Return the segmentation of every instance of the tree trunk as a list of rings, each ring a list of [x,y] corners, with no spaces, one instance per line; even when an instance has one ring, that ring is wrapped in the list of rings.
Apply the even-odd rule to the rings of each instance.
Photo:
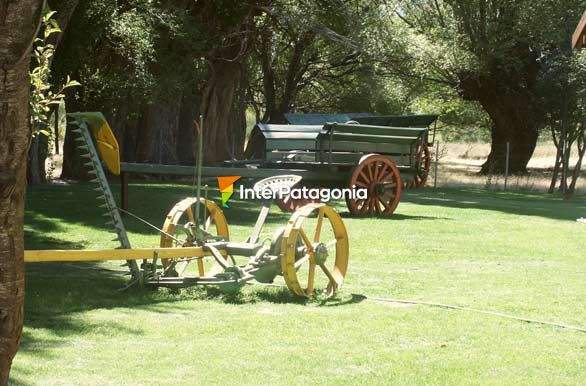
[[[512,119],[508,116],[501,116],[497,123],[491,132],[491,150],[486,161],[482,166],[480,174],[488,174],[490,170],[493,173],[504,174],[506,163],[506,157],[507,141],[509,144],[509,174],[523,174],[527,173],[527,165],[532,156],[535,149],[538,137],[538,131],[533,127],[531,127],[525,122]]]
[[[223,161],[232,158],[232,151],[235,146],[239,148],[243,147],[243,142],[237,144],[233,142],[235,140],[232,114],[237,100],[236,93],[240,83],[242,72],[240,63],[227,61],[222,59],[214,59],[209,61],[211,75],[204,90],[200,109],[204,118],[204,142],[205,146],[204,163],[218,165]]]
[[[160,164],[178,164],[177,148],[177,144],[179,128],[179,115],[182,96],[178,96],[159,98],[144,108],[139,125],[140,130],[137,134],[137,152],[136,158],[138,162],[144,162]]]
[[[194,128],[194,122],[198,120],[199,112],[196,94],[186,91],[181,101],[181,107],[179,117],[179,128],[177,146],[177,154],[180,164],[185,165],[195,165],[195,152],[196,136]]]
[[[26,183],[26,162],[31,133],[29,122],[29,77],[30,53],[32,42],[38,30],[44,2],[39,0],[23,0],[0,3],[0,385],[7,384],[12,360],[17,350],[22,331],[24,303],[24,267],[23,258],[24,248],[23,235],[24,207]]]
[[[39,134],[33,138],[29,149],[27,161],[27,182],[29,185],[38,184],[43,184],[47,182],[46,170],[45,165],[48,153],[48,137],[42,134]]]
[[[505,173],[506,147],[507,141],[510,147],[509,160],[509,174],[522,174],[527,173],[527,165],[534,152],[538,137],[538,129],[543,116],[542,112],[537,103],[531,86],[535,76],[532,71],[528,71],[527,79],[515,78],[515,74],[509,74],[509,82],[506,78],[480,77],[463,77],[460,86],[460,91],[464,99],[478,101],[489,115],[493,124],[491,132],[491,151],[486,161],[482,166],[480,174]]]

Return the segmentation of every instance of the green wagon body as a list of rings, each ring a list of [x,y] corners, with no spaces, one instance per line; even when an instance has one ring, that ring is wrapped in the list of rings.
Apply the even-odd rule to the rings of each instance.
[[[327,123],[323,125],[282,125],[260,124],[256,126],[264,138],[264,151],[261,166],[287,168],[327,168],[331,170],[348,171],[358,164],[363,156],[370,154],[379,154],[387,156],[405,173],[415,173],[418,144],[424,140],[428,128],[408,128],[336,123]],[[348,178],[342,174],[343,182]]]
[[[259,169],[273,170],[278,169],[306,170],[311,173],[305,179],[305,183],[310,185],[348,187],[358,186],[367,187],[373,196],[377,195],[376,204],[370,202],[371,208],[362,210],[366,202],[358,203],[347,200],[348,207],[353,213],[362,211],[372,215],[391,215],[399,202],[402,186],[420,186],[424,184],[429,168],[429,153],[428,146],[430,142],[429,128],[438,118],[433,115],[407,116],[373,116],[362,113],[348,114],[286,114],[287,124],[257,124],[251,136],[257,140],[253,160],[229,162],[232,166],[255,165]],[[311,172],[325,172],[331,175],[327,182],[318,177],[312,178]],[[283,209],[291,210],[305,202],[297,203],[290,201],[290,205],[282,205]],[[387,192],[389,186],[399,185],[391,193]]]

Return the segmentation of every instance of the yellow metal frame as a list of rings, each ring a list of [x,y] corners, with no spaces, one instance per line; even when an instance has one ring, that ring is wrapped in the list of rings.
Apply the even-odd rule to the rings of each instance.
[[[193,247],[175,248],[143,248],[121,249],[94,249],[72,250],[27,250],[24,254],[24,261],[27,263],[50,262],[65,262],[88,261],[111,260],[132,260],[153,259],[155,256],[161,259],[200,257],[212,256],[197,245]],[[222,254],[226,254],[226,250],[218,249]]]

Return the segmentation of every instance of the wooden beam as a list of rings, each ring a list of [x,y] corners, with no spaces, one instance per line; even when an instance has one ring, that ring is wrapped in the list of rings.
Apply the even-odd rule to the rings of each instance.
[[[341,173],[326,169],[320,170],[287,169],[269,168],[241,168],[219,167],[203,167],[202,169],[202,175],[206,177],[231,176],[236,175],[246,178],[263,178],[283,174],[293,174],[301,176],[304,180],[336,182],[345,181],[349,173]],[[184,176],[193,176],[196,170],[194,166],[150,164],[140,163],[121,163],[121,171],[126,173],[149,174],[173,175]]]
[[[154,259],[155,252],[160,259],[197,257],[210,256],[211,254],[203,251],[202,247],[189,247],[179,248],[143,248],[121,249],[94,249],[72,250],[29,250],[24,252],[24,259],[26,263],[47,262],[62,262],[120,260],[131,260]],[[227,253],[221,248],[220,251],[224,256]]]
[[[582,16],[578,25],[572,37],[572,44],[575,49],[583,49],[586,45],[586,10]]]

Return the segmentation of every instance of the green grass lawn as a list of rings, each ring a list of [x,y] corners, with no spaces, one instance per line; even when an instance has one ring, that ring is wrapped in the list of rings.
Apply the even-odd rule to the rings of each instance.
[[[10,376],[14,385],[89,385],[296,384],[533,384],[584,384],[586,372],[586,333],[467,312],[422,306],[380,303],[366,300],[360,295],[442,302],[586,327],[586,282],[585,245],[586,227],[574,221],[586,213],[586,198],[567,201],[544,195],[487,192],[474,190],[434,190],[408,191],[392,219],[350,218],[344,206],[337,206],[345,219],[350,239],[350,265],[345,286],[334,300],[301,302],[290,295],[286,289],[249,286],[238,296],[226,296],[212,290],[192,289],[176,294],[166,290],[117,291],[127,280],[116,263],[28,264],[24,336]],[[29,188],[26,216],[26,249],[115,248],[88,184]],[[159,226],[175,201],[192,194],[192,186],[177,184],[135,184],[131,184],[131,211]],[[231,208],[225,210],[233,240],[244,240],[257,216],[254,203],[233,201]],[[159,235],[134,220],[126,220],[133,246],[157,246]],[[289,216],[274,209],[265,233],[285,224]]]

